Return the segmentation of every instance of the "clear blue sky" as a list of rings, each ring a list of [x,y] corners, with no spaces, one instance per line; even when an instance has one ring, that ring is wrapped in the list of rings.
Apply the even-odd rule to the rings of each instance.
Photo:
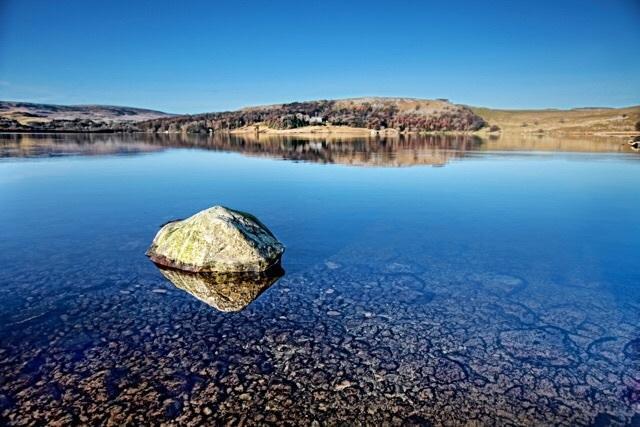
[[[532,107],[621,106],[640,104],[640,0],[468,1],[226,1],[75,1],[0,0],[0,99],[69,104],[96,103],[145,107],[180,113],[227,110],[254,104],[373,95],[448,98],[457,103],[506,108]]]

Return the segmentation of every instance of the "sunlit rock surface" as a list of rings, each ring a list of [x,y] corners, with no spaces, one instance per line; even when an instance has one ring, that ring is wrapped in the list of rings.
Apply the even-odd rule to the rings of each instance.
[[[264,271],[279,263],[285,248],[264,224],[252,215],[219,206],[215,206],[198,213],[187,219],[166,224],[156,235],[147,253],[151,260],[159,265],[192,272],[257,272]]]
[[[226,273],[195,273],[159,267],[160,272],[177,287],[185,291],[206,304],[222,312],[233,312],[240,311],[249,305],[263,292],[277,281],[285,273],[280,266],[276,266],[264,272]]]

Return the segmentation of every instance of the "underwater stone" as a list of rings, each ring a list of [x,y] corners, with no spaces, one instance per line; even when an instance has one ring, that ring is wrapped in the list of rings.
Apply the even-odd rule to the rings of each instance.
[[[252,215],[220,206],[214,206],[183,220],[168,223],[159,230],[146,254],[154,263],[167,267],[194,272],[260,272],[279,264],[280,260],[285,248],[267,227]]]

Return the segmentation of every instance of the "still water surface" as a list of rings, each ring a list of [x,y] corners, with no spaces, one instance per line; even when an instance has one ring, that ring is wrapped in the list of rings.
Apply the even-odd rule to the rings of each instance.
[[[115,425],[148,422],[312,423],[421,424],[451,422],[624,425],[640,422],[640,156],[617,140],[481,139],[464,137],[341,140],[280,138],[260,141],[242,138],[124,135],[4,135],[0,137],[0,417],[1,423],[105,423]],[[259,283],[202,281],[197,284],[163,274],[143,255],[161,223],[184,217],[217,203],[256,214],[285,244],[284,277]],[[195,286],[207,294],[192,294]]]

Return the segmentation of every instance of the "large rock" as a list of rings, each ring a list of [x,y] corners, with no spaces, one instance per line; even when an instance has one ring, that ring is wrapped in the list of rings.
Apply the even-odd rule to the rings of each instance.
[[[194,272],[260,272],[278,264],[285,248],[270,231],[253,215],[219,206],[215,206],[200,212],[185,220],[170,222],[160,229],[147,252],[147,256],[156,264],[177,269]]]
[[[278,265],[264,272],[224,273],[194,273],[160,267],[160,272],[178,288],[185,291],[206,304],[220,311],[227,312],[234,312],[242,310],[279,279],[285,273]]]

